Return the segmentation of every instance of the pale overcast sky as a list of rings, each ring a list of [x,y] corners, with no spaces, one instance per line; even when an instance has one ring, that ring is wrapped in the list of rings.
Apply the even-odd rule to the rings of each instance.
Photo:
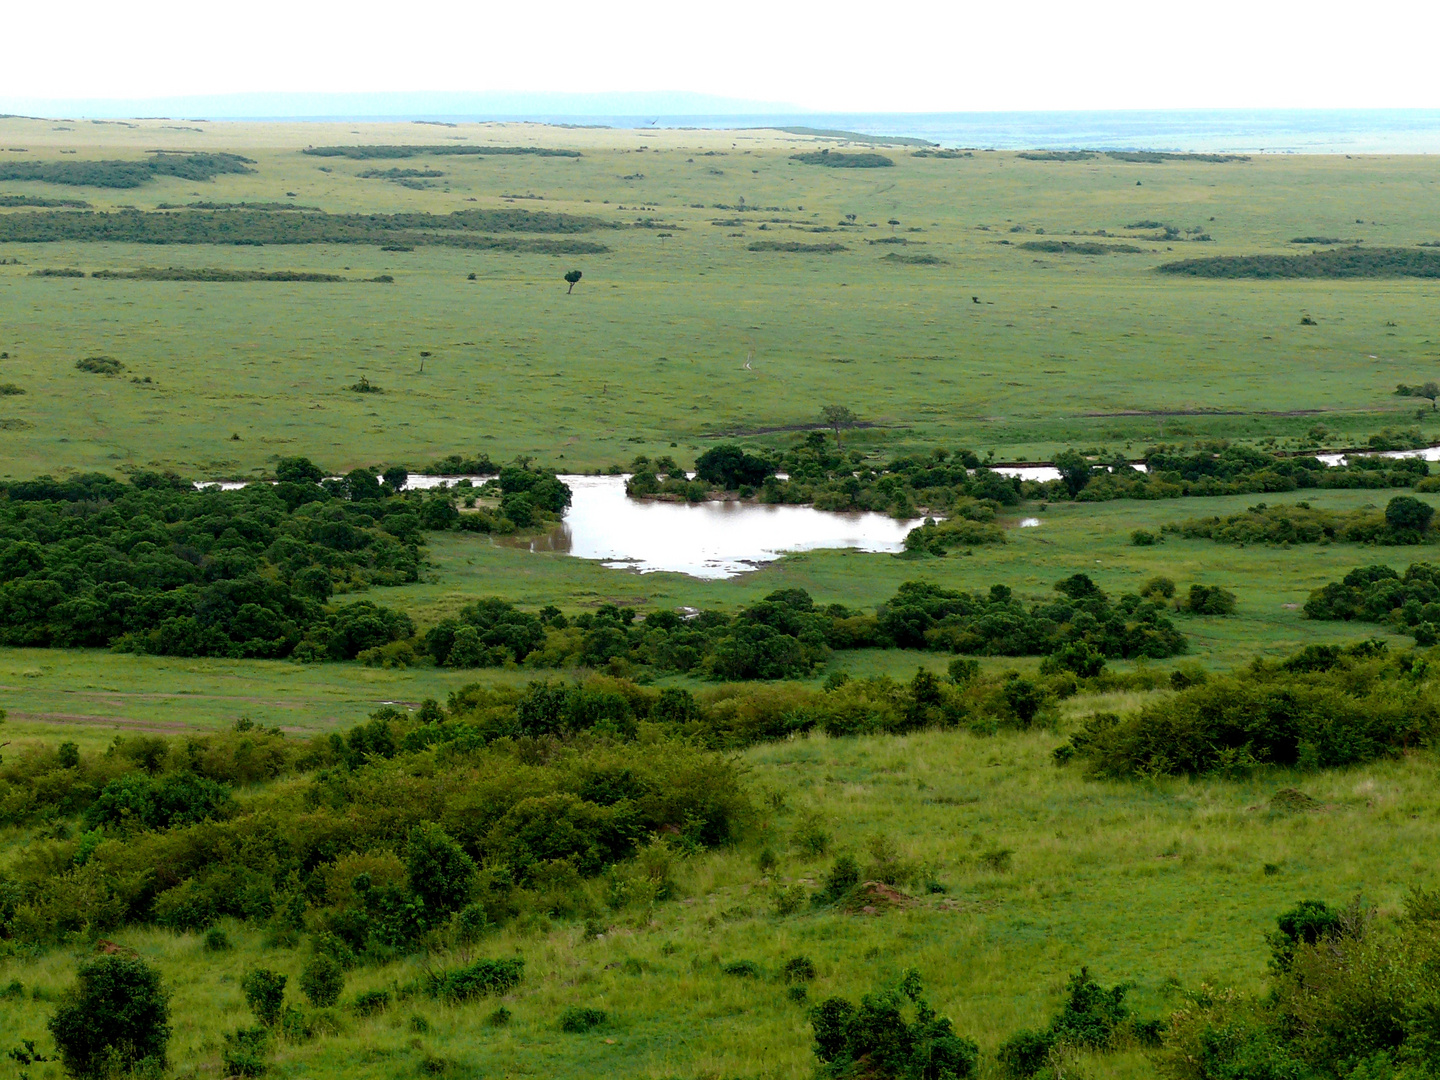
[[[1434,52],[1440,33],[1440,1],[1401,0],[987,0],[800,3],[793,0],[705,5],[665,0],[607,3],[602,0],[414,0],[251,0],[245,4],[166,0],[72,0],[60,5],[6,0],[0,7],[6,58],[0,68],[0,105],[29,99],[162,97],[254,91],[691,91],[834,111],[915,111],[1223,107],[1440,107]]]

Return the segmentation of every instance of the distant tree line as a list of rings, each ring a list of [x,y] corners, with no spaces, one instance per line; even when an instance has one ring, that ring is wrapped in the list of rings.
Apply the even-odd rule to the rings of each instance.
[[[221,244],[244,245],[337,243],[435,245],[480,249],[515,250],[586,254],[608,251],[603,244],[571,240],[519,239],[524,234],[575,234],[616,227],[597,218],[508,208],[495,210],[466,210],[440,216],[426,213],[374,214],[278,213],[251,209],[206,211],[22,212],[0,216],[0,242],[31,243],[60,242],[120,242],[158,244]]]
[[[1219,279],[1282,279],[1431,278],[1440,277],[1440,251],[1391,247],[1369,248],[1354,246],[1293,255],[1268,255],[1224,256],[1184,260],[1162,264],[1156,268],[1158,272],[1172,275]]]
[[[441,144],[437,145],[372,145],[308,147],[301,152],[309,156],[328,157],[340,157],[354,160],[401,159],[419,156],[504,156],[527,155],[545,157],[578,158],[584,155],[575,150],[537,147],[501,146],[470,146]]]
[[[0,164],[0,181],[36,181],[63,185],[123,189],[140,187],[163,175],[196,182],[211,180],[221,174],[253,173],[253,160],[229,153],[185,153],[155,150],[149,157],[136,160],[120,160],[8,161]]]

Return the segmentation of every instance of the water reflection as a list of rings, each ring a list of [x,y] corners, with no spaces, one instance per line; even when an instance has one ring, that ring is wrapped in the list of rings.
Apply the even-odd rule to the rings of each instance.
[[[708,579],[728,578],[749,571],[786,553],[827,548],[848,548],[871,552],[900,552],[905,535],[919,520],[899,521],[877,513],[832,513],[801,506],[776,506],[729,501],[692,504],[630,500],[625,494],[623,477],[561,476],[573,493],[572,505],[559,526],[542,536],[497,538],[500,543],[537,552],[559,552],[641,572],[670,571]]]

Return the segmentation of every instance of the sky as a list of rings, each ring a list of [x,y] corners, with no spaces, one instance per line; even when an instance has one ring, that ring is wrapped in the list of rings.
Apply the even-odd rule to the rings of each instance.
[[[1440,3],[1409,0],[990,0],[890,0],[701,5],[670,0],[531,0],[385,0],[248,0],[243,4],[184,0],[69,0],[64,4],[16,3],[4,4],[5,61],[0,67],[0,111],[22,111],[26,102],[84,99],[137,99],[261,92],[527,91],[560,92],[686,91],[831,112],[912,112],[1085,109],[1440,107],[1432,50],[1440,35]]]

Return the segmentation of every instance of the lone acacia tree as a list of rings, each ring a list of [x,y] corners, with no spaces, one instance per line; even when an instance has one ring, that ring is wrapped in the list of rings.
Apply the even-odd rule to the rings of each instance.
[[[583,276],[581,270],[570,270],[564,276],[564,280],[568,283],[567,296],[573,291],[574,285],[580,281]]]
[[[840,428],[854,426],[858,419],[856,415],[848,407],[837,405],[825,405],[821,411],[822,417],[826,425],[834,431],[837,442],[837,450],[841,447]]]

